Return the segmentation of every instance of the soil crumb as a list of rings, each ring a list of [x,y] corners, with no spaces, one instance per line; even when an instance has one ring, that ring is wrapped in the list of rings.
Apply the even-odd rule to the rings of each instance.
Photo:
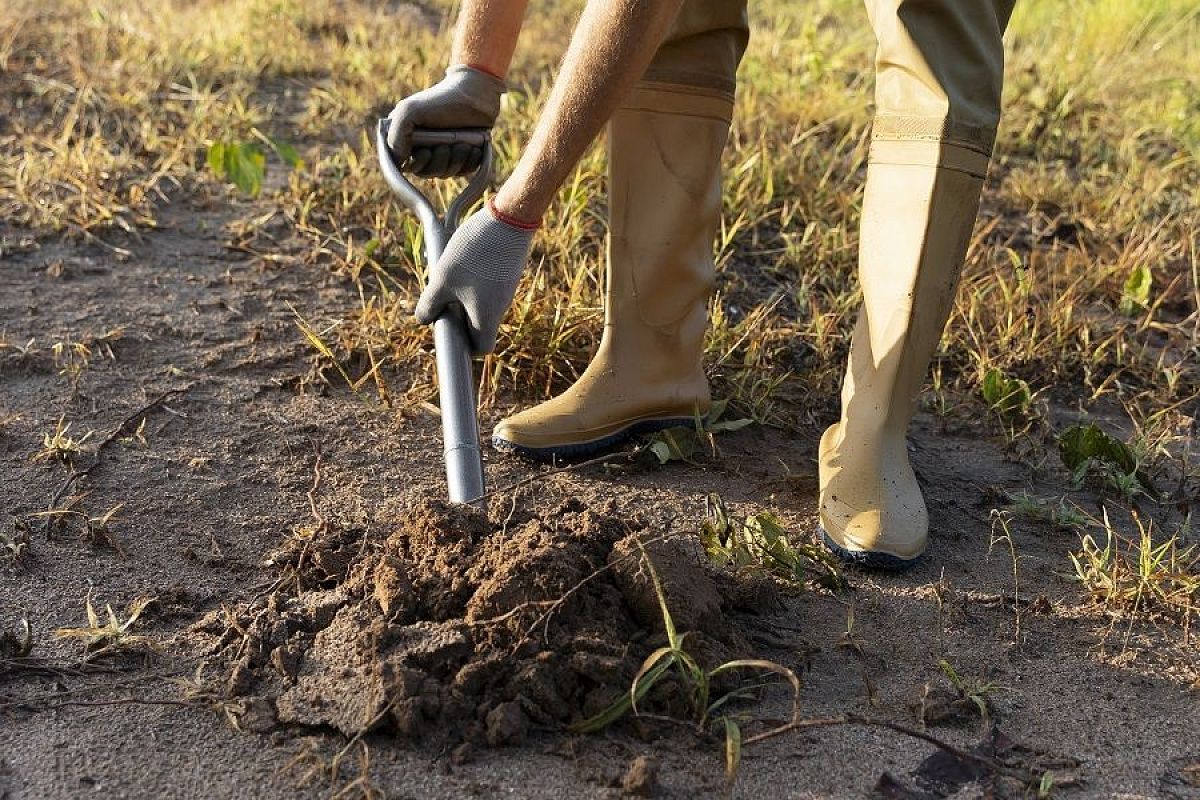
[[[690,648],[704,660],[729,658],[750,651],[731,620],[744,603],[745,589],[709,564],[694,534],[662,534],[571,499],[549,514],[491,524],[481,512],[428,499],[411,507],[394,528],[376,533],[328,529],[294,537],[271,559],[283,571],[274,591],[250,603],[208,615],[189,632],[219,671],[226,695],[256,710],[258,728],[266,707],[277,725],[331,727],[350,735],[381,728],[405,739],[494,747],[521,744],[534,728],[556,729],[599,712],[626,690],[644,656],[663,641],[662,615],[652,577],[657,573],[678,630],[689,631]],[[666,681],[644,702],[666,710],[679,701]]]
[[[635,758],[632,762],[622,781],[622,792],[624,796],[641,797],[651,797],[656,793],[658,786],[658,774],[659,766],[657,760],[650,756],[643,755]]]

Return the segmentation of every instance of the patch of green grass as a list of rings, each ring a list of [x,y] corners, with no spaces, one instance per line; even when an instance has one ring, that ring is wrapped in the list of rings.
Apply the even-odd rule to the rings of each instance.
[[[1065,497],[1049,498],[1035,496],[1023,491],[1010,497],[1010,501],[1005,510],[1015,516],[1031,520],[1041,521],[1061,530],[1076,531],[1084,529],[1091,518]]]
[[[1103,539],[1088,534],[1081,537],[1079,550],[1070,556],[1075,576],[1095,605],[1116,616],[1163,615],[1188,624],[1200,607],[1200,548],[1187,542],[1182,530],[1173,535],[1155,535],[1153,523],[1144,523],[1139,515],[1132,515],[1138,532],[1131,537],[1120,534],[1111,523],[1106,510],[1103,516]]]

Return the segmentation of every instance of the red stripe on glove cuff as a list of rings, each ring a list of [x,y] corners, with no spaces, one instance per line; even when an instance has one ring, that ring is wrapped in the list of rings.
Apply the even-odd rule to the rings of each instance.
[[[498,74],[487,67],[480,64],[472,63],[468,63],[463,65],[465,66],[488,75],[501,81],[505,80],[504,76]]]
[[[539,229],[541,225],[541,221],[530,221],[522,220],[507,214],[499,210],[495,205],[494,198],[489,198],[487,202],[488,209],[495,218],[504,223],[518,229],[526,231],[535,231]]]

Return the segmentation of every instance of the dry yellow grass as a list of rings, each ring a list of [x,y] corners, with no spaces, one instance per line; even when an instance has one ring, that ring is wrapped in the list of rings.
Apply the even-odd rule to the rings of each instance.
[[[230,227],[239,242],[286,266],[258,231],[266,210],[276,209],[310,245],[307,256],[343,273],[352,291],[345,309],[299,309],[323,324],[343,319],[329,345],[348,364],[380,364],[380,394],[398,405],[430,397],[428,338],[409,316],[421,275],[419,229],[393,204],[376,173],[366,128],[401,95],[430,83],[441,70],[453,6],[304,0],[210,0],[159,4],[73,0],[51,5],[21,1],[0,12],[0,84],[11,110],[0,123],[0,216],[23,228],[97,238],[119,248],[122,234],[153,226],[156,210],[176,188],[221,199],[224,189],[204,165],[210,144],[274,139],[296,145],[305,163],[291,171],[268,149],[266,193]],[[993,173],[955,311],[934,370],[934,409],[979,408],[982,377],[996,369],[1064,405],[1085,408],[1103,400],[1120,402],[1158,440],[1180,434],[1197,392],[1200,171],[1200,79],[1197,74],[1200,13],[1188,2],[1028,2],[1019,5],[1010,35],[1007,110]],[[800,425],[833,411],[857,290],[853,269],[869,113],[871,36],[858,3],[830,0],[800,6],[775,0],[754,5],[756,32],[742,72],[737,121],[727,153],[725,216],[717,251],[721,271],[708,352],[718,391],[765,423]],[[605,164],[599,147],[583,160],[549,217],[530,272],[502,331],[500,349],[483,364],[482,397],[536,399],[564,386],[582,367],[599,334]],[[577,5],[541,1],[532,12],[497,136],[501,174],[509,167],[537,112]],[[1148,290],[1126,282],[1150,276]]]

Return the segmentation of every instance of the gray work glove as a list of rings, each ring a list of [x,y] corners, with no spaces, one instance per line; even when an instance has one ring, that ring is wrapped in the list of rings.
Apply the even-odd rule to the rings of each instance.
[[[500,99],[506,88],[502,80],[472,67],[461,65],[447,69],[445,78],[436,85],[401,100],[389,115],[391,121],[387,136],[388,145],[397,163],[407,172],[423,177],[450,177],[471,174],[479,167],[483,154],[482,148],[463,143],[428,146],[412,146],[413,131],[418,128],[441,129],[492,128],[500,111]]]
[[[422,324],[431,324],[453,304],[462,306],[474,355],[483,355],[494,350],[500,321],[510,306],[529,254],[536,226],[526,226],[500,218],[490,202],[467,219],[452,236],[439,260],[430,272],[428,285],[420,296],[416,309],[416,317]]]

